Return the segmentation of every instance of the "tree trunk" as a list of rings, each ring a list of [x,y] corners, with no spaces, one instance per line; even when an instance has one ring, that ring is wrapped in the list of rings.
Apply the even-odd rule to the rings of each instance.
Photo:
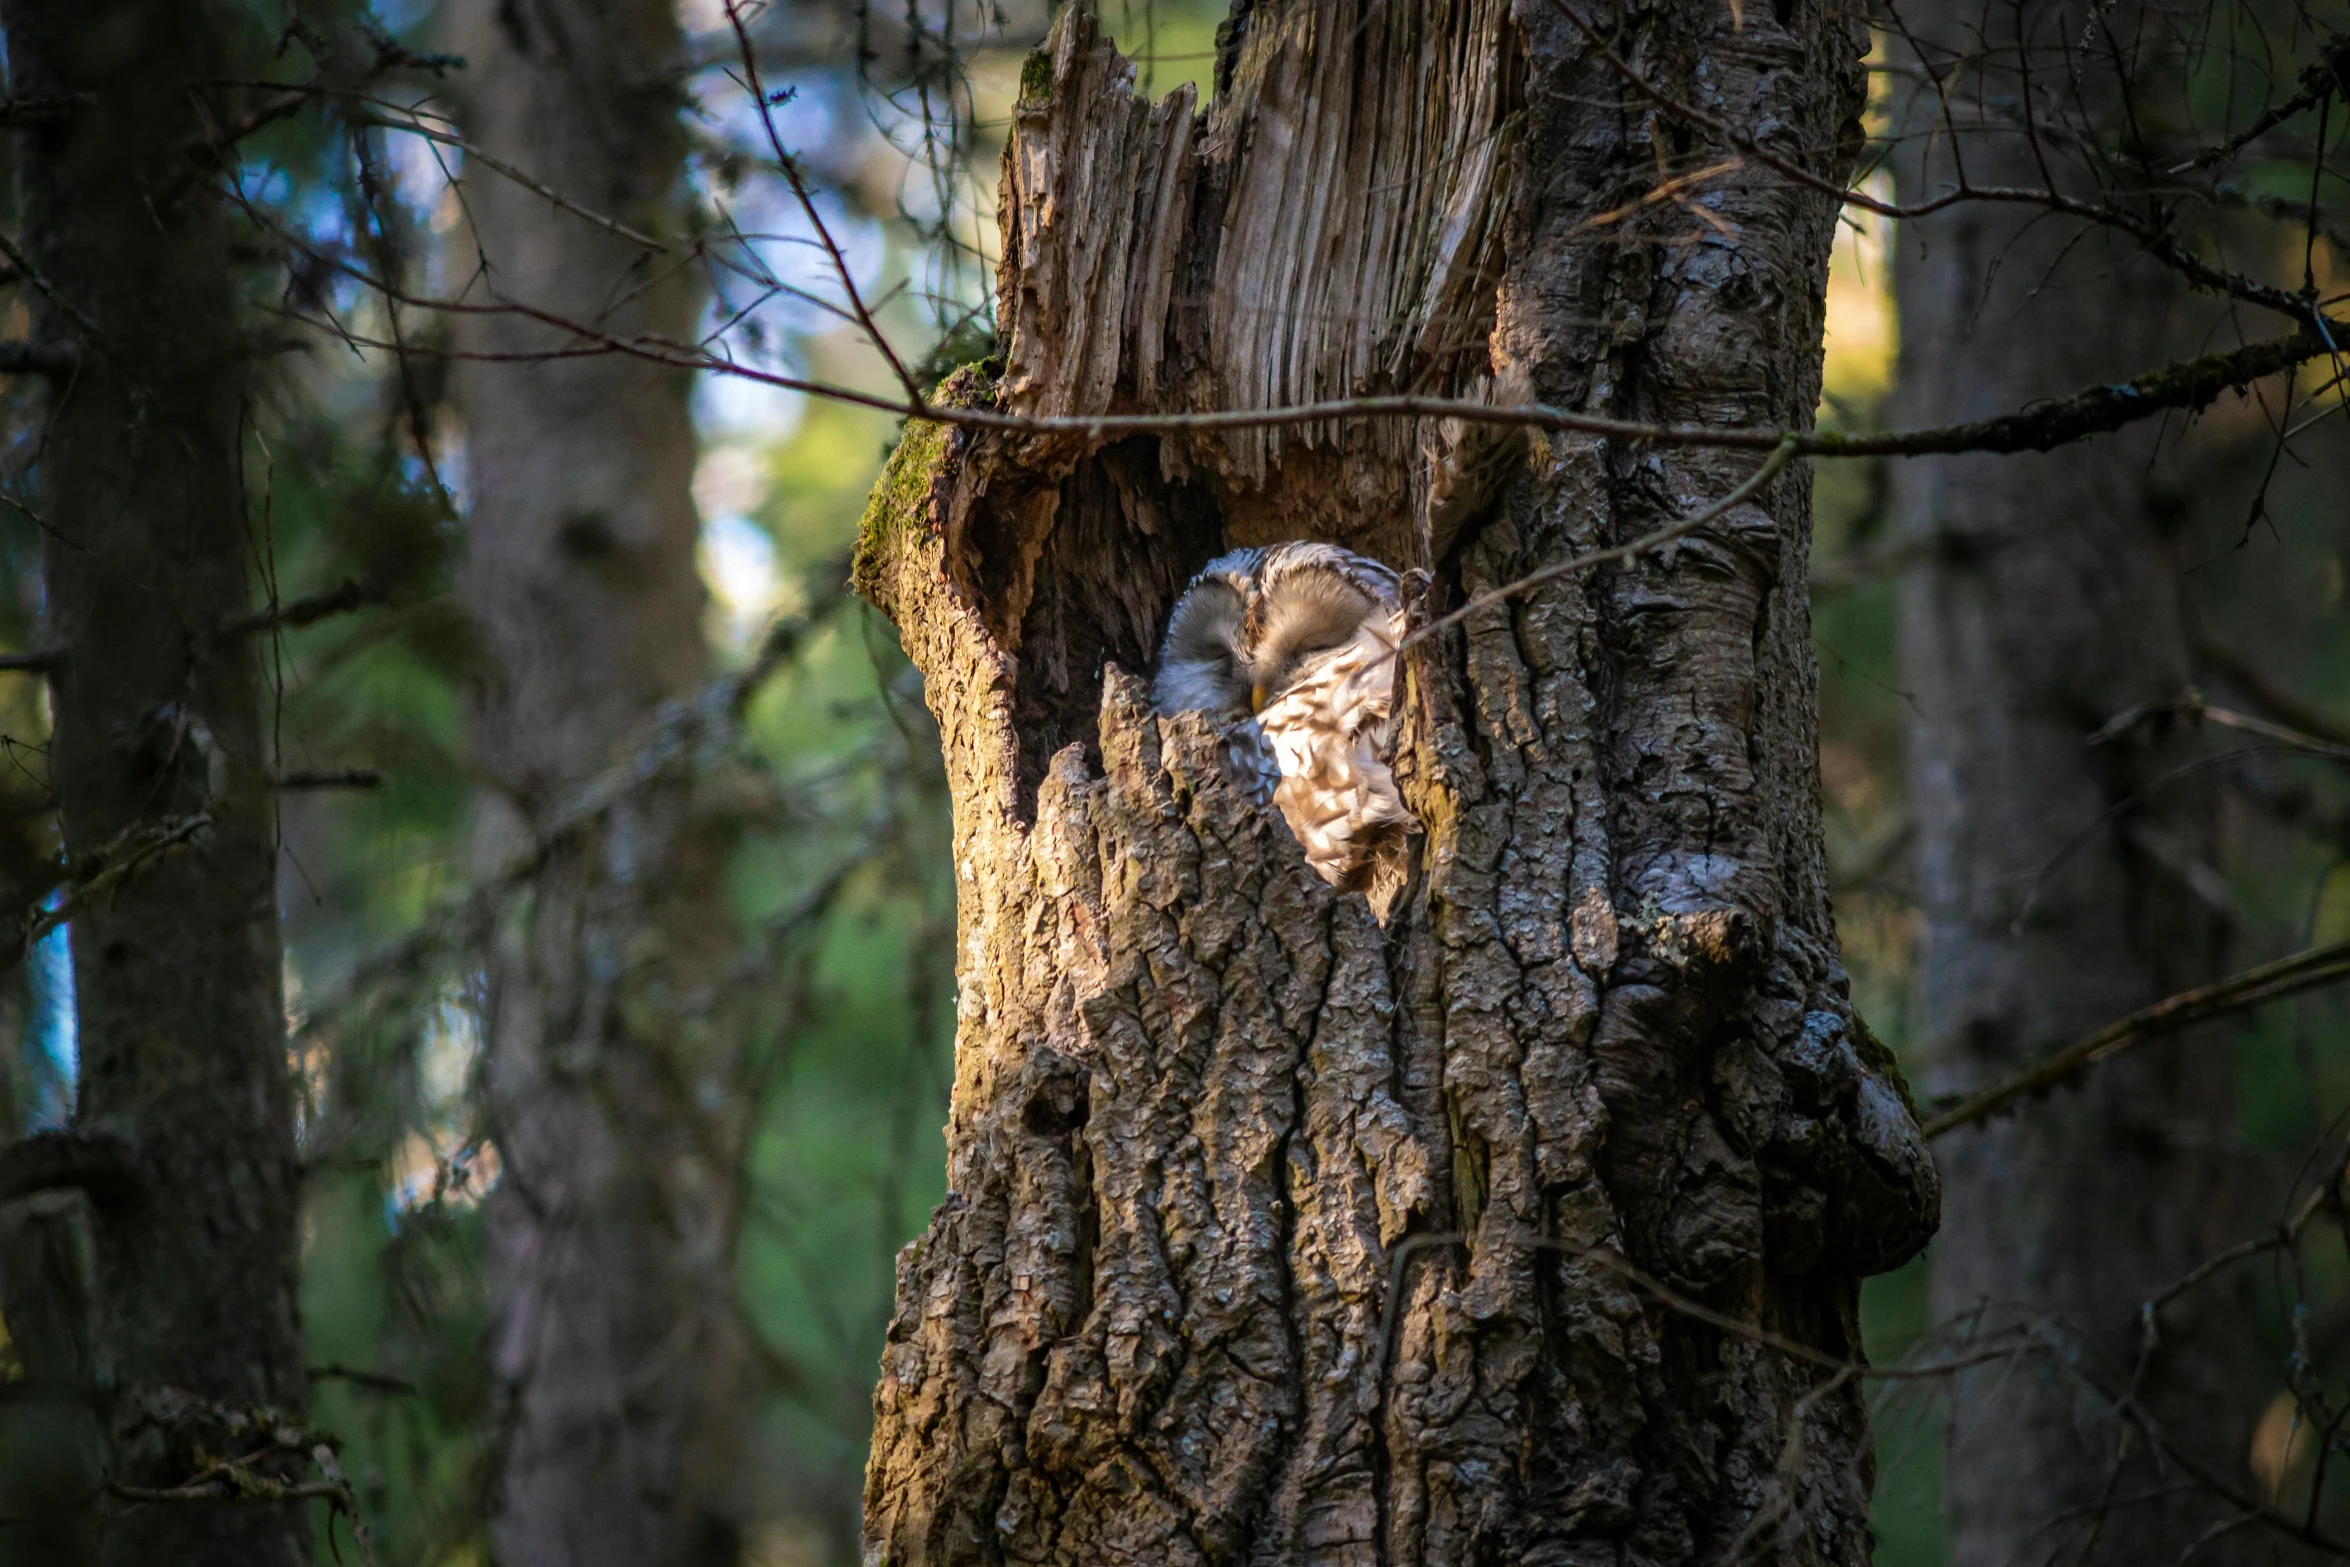
[[[501,1424],[492,1536],[500,1560],[560,1567],[734,1560],[741,1502],[736,1471],[751,1396],[726,1242],[740,1128],[704,1106],[729,1070],[725,1030],[710,1021],[710,986],[737,943],[719,882],[721,847],[679,778],[634,790],[558,844],[494,957],[489,982],[489,1107],[503,1174],[490,1203],[493,1354]],[[519,314],[462,316],[460,348],[480,356],[457,367],[473,522],[464,590],[490,665],[470,716],[475,749],[490,781],[479,799],[483,863],[502,863],[635,745],[662,704],[690,696],[709,675],[691,479],[695,453],[687,374],[621,357],[549,358],[568,338]],[[669,0],[470,0],[462,12],[466,130],[474,143],[567,199],[672,247],[655,252],[484,169],[464,181],[489,295],[613,333],[691,340],[703,295],[682,255],[681,42]]]
[[[1902,582],[1900,658],[1925,936],[1922,985],[1934,1090],[1964,1095],[2152,1000],[2214,977],[2222,958],[2211,800],[2203,776],[2163,778],[2178,758],[2148,758],[2141,735],[2094,747],[2087,737],[2127,708],[2177,698],[2189,681],[2174,539],[2198,459],[2192,437],[2148,427],[2042,455],[1917,458],[1894,469],[1895,517],[1919,555]],[[2232,1239],[2233,1061],[2225,1051],[2175,1043],[2099,1069],[2082,1087],[1940,1146],[1952,1218],[1934,1255],[1935,1316],[1964,1336],[2040,1321],[2056,1351],[1984,1367],[1953,1382],[1943,1491],[1954,1567],[2142,1561],[2175,1555],[2214,1514],[2207,1498],[2185,1497],[2112,1402],[2133,1384],[2141,1304]],[[2167,271],[2119,246],[2018,209],[1962,204],[1901,228],[1895,276],[1903,343],[1894,425],[1966,421],[2161,365],[2182,340],[2181,294]],[[2250,1319],[2210,1292],[2170,1307],[2139,1398],[2169,1434],[2232,1478],[2242,1474]],[[2016,82],[2003,19],[1997,81],[1955,70],[1949,121],[1929,96],[1918,112],[1955,129],[1906,139],[1894,168],[1905,203],[1951,189],[1953,134],[1975,185],[2036,187],[2070,175],[2014,132]],[[2052,60],[2090,24],[2083,9],[2024,7],[2013,47],[2044,47]],[[1939,50],[1974,38],[1977,8],[1948,2],[1904,15]]]
[[[1193,570],[1226,546],[1314,536],[1429,574],[1422,612],[1709,504],[1750,475],[1750,455],[1361,422],[1116,440],[911,426],[867,514],[858,583],[897,621],[941,724],[954,801],[962,944],[948,1200],[901,1260],[867,1484],[868,1548],[899,1567],[950,1562],[1717,1561],[1739,1550],[1855,1567],[1867,1559],[1868,1438],[1857,1382],[1764,1345],[1753,1329],[1857,1357],[1857,1277],[1911,1255],[1934,1225],[1935,1179],[1891,1064],[1850,1011],[1824,889],[1805,589],[1809,482],[1790,472],[1665,558],[1528,591],[1408,658],[1397,769],[1427,835],[1385,914],[1313,877],[1283,822],[1228,785],[1203,721],[1154,717],[1142,680],[1172,601]],[[1301,0],[1235,8],[1205,117],[1186,90],[1150,106],[1080,4],[1025,70],[1003,188],[1002,373],[960,372],[942,396],[1020,414],[1258,408],[1404,386],[1715,425],[1805,425],[1816,401],[1832,201],[1774,179],[1701,180],[1694,210],[1646,197],[1662,178],[1725,160],[1649,110],[1555,5]],[[1863,33],[1841,10],[1795,0],[1779,9],[1668,4],[1638,13],[1616,44],[1639,69],[1840,180],[1858,143]]]
[[[220,120],[204,104],[230,73],[221,7],[166,0],[108,6],[101,26],[85,5],[10,0],[2,8],[14,100],[57,105],[56,117],[20,129],[24,267],[17,277],[37,347],[75,360],[50,401],[37,468],[54,714],[49,770],[73,877],[120,876],[72,919],[81,1072],[71,1128],[11,1149],[7,1188],[77,1187],[88,1193],[90,1334],[61,1323],[40,1336],[81,1361],[66,1369],[98,1398],[111,1478],[132,1486],[173,1486],[254,1441],[229,1429],[230,1412],[263,1403],[298,1416],[307,1399],[296,1303],[298,1177],[282,1006],[272,804],[252,637],[232,627],[249,609],[254,564],[239,454],[251,362],[211,169],[196,158]],[[299,1507],[249,1503],[127,1505],[101,1502],[100,1559],[111,1563],[290,1564],[307,1558],[308,1530]],[[69,1255],[77,1246],[44,1220],[40,1246]]]

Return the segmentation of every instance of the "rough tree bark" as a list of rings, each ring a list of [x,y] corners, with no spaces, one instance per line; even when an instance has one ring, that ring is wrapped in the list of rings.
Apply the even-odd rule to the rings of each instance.
[[[1868,1443],[1858,1384],[1667,1307],[1609,1264],[1619,1258],[1730,1315],[1839,1357],[1858,1356],[1857,1278],[1913,1254],[1935,1222],[1936,1182],[1892,1066],[1849,1008],[1823,881],[1805,585],[1809,481],[1790,472],[1664,559],[1527,593],[1411,658],[1398,772],[1428,833],[1387,921],[1311,876],[1281,822],[1230,790],[1201,721],[1152,717],[1142,681],[1171,601],[1194,568],[1229,544],[1318,536],[1428,573],[1428,609],[1716,500],[1753,472],[1751,457],[1562,439],[1520,445],[1395,424],[1107,441],[910,427],[866,517],[857,580],[899,625],[942,727],[953,796],[962,946],[948,1200],[902,1259],[867,1480],[868,1547],[890,1563],[1718,1561],[1737,1548],[1856,1567],[1867,1558]],[[1021,413],[1259,407],[1403,385],[1717,424],[1806,424],[1816,403],[1831,200],[1748,174],[1643,205],[1663,177],[1724,161],[1636,98],[1552,2],[1296,0],[1235,8],[1204,117],[1186,89],[1154,106],[1078,4],[1027,68],[1004,166],[1001,365],[961,372],[941,394]],[[1811,0],[1733,8],[1690,1],[1629,14],[1617,45],[1639,67],[1835,180],[1858,148],[1864,35],[1846,11]]]
[[[1934,1091],[1966,1094],[2012,1072],[2038,1053],[2217,973],[2225,936],[2206,777],[2159,778],[2178,757],[2150,758],[2140,735],[2093,748],[2087,737],[2129,707],[2178,697],[2190,677],[2174,546],[2208,449],[2152,426],[2041,456],[1918,458],[1894,469],[1895,516],[1919,551],[1902,584],[1900,650],[1924,935],[1922,988]],[[1953,1383],[1944,1480],[1953,1567],[2139,1561],[2176,1553],[2211,1516],[2208,1499],[2182,1498],[2110,1401],[2132,1381],[2140,1303],[2234,1238],[2233,1065],[2226,1051],[2173,1045],[2102,1069],[2079,1091],[1940,1144],[1952,1216],[1934,1255],[1935,1316],[1956,1332],[1995,1333],[2029,1317],[2049,1320],[2066,1352],[1986,1367]],[[2016,212],[1963,204],[1902,228],[1894,272],[1903,340],[1894,425],[1966,420],[2162,364],[2183,341],[2183,297],[2165,271],[2119,247]],[[1902,14],[1941,67],[1985,25],[1998,40],[1996,72],[1950,71],[1951,118],[1925,93],[1916,114],[1950,128],[1976,184],[2036,186],[2069,170],[2015,133],[2014,46],[2027,41],[2053,60],[2090,22],[2080,6],[2034,5],[1986,20],[1972,0],[1943,0]],[[2231,1478],[2243,1473],[2251,1335],[2226,1295],[2206,1292],[2170,1308],[2142,1400],[2169,1432]],[[1893,167],[1904,202],[1938,196],[1955,182],[1951,134],[1906,138]],[[2164,113],[2148,80],[2132,113],[2153,128]],[[2130,36],[2127,8],[2101,23]],[[2043,111],[2067,82],[2041,83]]]
[[[13,98],[55,106],[51,117],[12,128],[20,154],[23,239],[16,274],[38,351],[72,368],[56,377],[35,472],[44,536],[45,638],[57,650],[49,770],[72,874],[128,873],[73,918],[81,1077],[71,1128],[8,1150],[8,1194],[48,1185],[87,1193],[88,1252],[51,1224],[41,1245],[70,1277],[86,1254],[89,1317],[34,1336],[94,1400],[108,1474],[129,1486],[175,1486],[216,1457],[249,1449],[217,1416],[260,1403],[298,1414],[307,1401],[295,1290],[297,1170],[282,1005],[272,810],[253,639],[234,625],[249,612],[253,565],[239,452],[253,350],[238,303],[225,224],[195,153],[219,121],[205,107],[229,73],[225,6],[146,0],[109,7],[100,26],[86,5],[10,0],[2,7]],[[230,1503],[135,1506],[100,1502],[99,1560],[116,1563],[289,1564],[307,1557],[308,1528],[298,1507]]]
[[[751,1391],[726,1248],[738,1128],[707,1107],[728,1070],[726,1031],[710,1025],[707,990],[736,943],[719,879],[722,846],[681,783],[637,790],[560,847],[495,957],[490,981],[488,1090],[503,1179],[490,1200],[493,1353],[501,1424],[492,1536],[500,1560],[573,1566],[733,1561],[739,1549],[738,1472]],[[471,717],[472,742],[491,782],[480,796],[483,860],[499,863],[640,739],[659,707],[694,693],[709,675],[691,479],[695,453],[687,374],[621,358],[462,360],[456,377],[473,511],[464,591],[489,655]],[[465,181],[488,293],[614,333],[691,340],[703,295],[683,254],[678,26],[669,0],[470,0],[461,12],[465,126],[473,142],[577,204],[672,245],[655,253],[491,173]],[[460,317],[463,350],[522,356],[563,348],[567,338],[518,314]]]

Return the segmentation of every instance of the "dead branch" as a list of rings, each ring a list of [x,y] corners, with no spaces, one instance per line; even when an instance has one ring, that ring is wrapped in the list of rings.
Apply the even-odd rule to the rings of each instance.
[[[103,847],[85,857],[91,869],[66,884],[62,895],[47,906],[28,911],[10,941],[0,947],[0,971],[12,965],[50,932],[67,923],[94,900],[122,885],[176,846],[183,844],[213,824],[209,811],[129,827]]]
[[[1876,215],[1896,219],[1914,219],[1966,202],[2032,206],[2117,231],[2137,241],[2148,254],[2198,285],[2304,322],[2319,320],[2313,300],[2212,265],[2184,250],[2164,225],[2128,211],[2068,196],[2055,190],[1976,186],[1962,182],[1958,188],[1926,201],[1908,204],[1885,201],[1818,175],[1762,146],[1755,138],[1717,116],[1670,93],[1648,79],[1609,45],[1598,29],[1563,0],[1550,0],[1551,6],[1581,33],[1589,45],[1633,90],[1675,118],[1718,134],[1751,160],[1799,184]]]
[[[2194,656],[2280,721],[2331,744],[2350,746],[2350,725],[2285,690],[2248,660],[2204,636],[2193,642]]]
[[[278,775],[272,782],[276,789],[289,792],[344,789],[373,790],[382,787],[384,779],[377,769],[355,767],[339,769],[289,771]]]
[[[1472,615],[1556,578],[1604,564],[1627,563],[1691,534],[1754,497],[1786,468],[1796,455],[1795,438],[1785,438],[1756,472],[1713,505],[1625,544],[1577,556],[1553,564],[1514,581],[1475,594],[1460,607],[1406,636],[1394,650],[1398,654],[1464,621]]]
[[[347,577],[340,585],[326,592],[268,607],[224,622],[218,634],[225,641],[261,631],[299,629],[330,617],[384,602],[388,595],[380,586]]]
[[[1921,1130],[1928,1140],[1963,1126],[1981,1123],[2022,1097],[2045,1093],[2089,1067],[2129,1051],[2146,1041],[2270,1001],[2332,984],[2350,976],[2350,941],[2313,948],[2211,984],[2175,994],[2113,1023],[2053,1053],[2002,1082],[1927,1120]]]

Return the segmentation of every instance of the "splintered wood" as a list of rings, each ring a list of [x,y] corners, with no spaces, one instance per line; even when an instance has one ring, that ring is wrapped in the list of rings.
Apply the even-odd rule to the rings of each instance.
[[[1153,105],[1133,93],[1133,70],[1082,8],[1072,7],[1027,75],[1005,161],[1002,319],[1011,350],[1000,392],[1006,410],[1037,415],[1265,408],[1399,389],[1471,396],[1486,375],[1484,343],[1492,325],[1519,65],[1503,4],[1479,0],[1462,6],[1268,6],[1251,22],[1220,96],[1203,121],[1188,85]],[[1289,443],[1300,441],[1371,463],[1355,487],[1406,507],[1416,446],[1411,425],[1392,422],[1205,434],[1168,457],[1197,464],[1233,488],[1265,486]]]

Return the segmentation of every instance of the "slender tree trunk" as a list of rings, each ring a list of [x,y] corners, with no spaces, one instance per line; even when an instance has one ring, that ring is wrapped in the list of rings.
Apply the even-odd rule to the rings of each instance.
[[[1399,772],[1427,834],[1385,917],[1314,878],[1282,822],[1229,787],[1202,721],[1153,717],[1141,681],[1173,597],[1224,546],[1319,536],[1430,574],[1426,610],[1715,501],[1754,472],[1752,456],[1364,423],[1119,441],[911,427],[867,514],[858,581],[898,622],[941,723],[954,801],[962,944],[948,1200],[901,1261],[867,1485],[868,1548],[892,1563],[1720,1561],[1740,1551],[1856,1567],[1867,1559],[1868,1436],[1857,1383],[1673,1307],[1615,1266],[1835,1359],[1858,1355],[1857,1277],[1911,1255],[1934,1224],[1935,1180],[1889,1062],[1850,1011],[1823,884],[1805,588],[1809,483],[1790,472],[1666,558],[1525,593],[1408,660]],[[1492,396],[1497,382],[1570,407],[1654,420],[1803,425],[1816,402],[1831,201],[1775,180],[1700,181],[1692,209],[1644,195],[1724,156],[1651,112],[1554,5],[1297,0],[1235,9],[1207,116],[1183,92],[1150,106],[1079,4],[1025,71],[1003,190],[1002,373],[962,372],[942,395],[1022,414],[1270,406],[1400,386]],[[1780,8],[1663,4],[1629,19],[1616,44],[1638,68],[1840,179],[1858,143],[1863,35],[1843,10],[1795,0]]]
[[[551,1567],[732,1561],[739,1546],[737,1475],[750,1391],[725,1242],[739,1131],[707,1108],[726,1079],[725,1033],[709,1023],[709,986],[736,943],[719,882],[720,843],[696,815],[684,780],[638,789],[560,844],[494,959],[490,979],[488,1098],[504,1175],[491,1200],[491,1283],[501,1427],[492,1539],[500,1560]],[[465,592],[490,658],[471,718],[475,749],[491,780],[480,799],[484,860],[495,864],[573,804],[582,787],[628,752],[662,704],[690,696],[709,675],[690,483],[695,453],[687,374],[618,357],[461,361],[457,378],[473,512]],[[464,182],[488,295],[625,335],[691,339],[702,297],[680,243],[683,158],[677,24],[669,0],[471,0],[463,7],[466,129],[474,143],[577,204],[672,246],[656,253],[484,169]],[[552,353],[569,339],[518,314],[463,317],[461,347],[486,356]]]
[[[2139,735],[2094,747],[2087,737],[2131,706],[2176,698],[2189,675],[2172,538],[2196,461],[2194,444],[2150,427],[2044,455],[1915,459],[1894,470],[1898,525],[1923,547],[1902,585],[1901,670],[1909,701],[1908,757],[1925,925],[1923,988],[1935,1091],[1967,1093],[2159,996],[2214,977],[2225,927],[2213,904],[2211,799],[2200,776],[2161,778]],[[2222,1297],[2193,1297],[2166,1311],[2160,1349],[2137,1384],[2139,1305],[2231,1239],[2232,1063],[2225,1051],[2174,1044],[2101,1069],[2082,1087],[1940,1146],[1951,1212],[1933,1267],[1937,1319],[1962,1335],[2042,1321],[2051,1352],[1985,1367],[1954,1382],[1944,1481],[1954,1567],[2167,1560],[2217,1514],[2179,1489],[2112,1401],[2133,1386],[2166,1433],[2237,1479],[2249,1430],[2239,1381],[2253,1338]],[[1895,273],[1903,341],[1896,425],[1965,421],[2161,364],[2180,339],[2182,301],[2166,272],[2118,246],[2009,209],[1962,205],[1901,229]],[[1975,184],[2035,186],[2066,175],[2015,132],[2015,80],[1955,72],[1949,120],[1921,102],[1945,133],[1907,139],[1895,166],[1902,200],[1920,201],[1951,188],[1953,135]],[[2090,23],[2079,6],[2035,5],[1996,20],[2002,73],[2026,40],[2053,58]],[[1942,65],[1982,17],[1970,3],[1904,11]],[[2105,20],[2127,37],[2126,12]]]
[[[51,399],[36,469],[45,533],[46,639],[57,649],[50,770],[72,874],[124,873],[73,919],[81,1078],[71,1129],[11,1150],[9,1188],[71,1183],[89,1193],[90,1331],[45,1334],[83,1362],[71,1368],[99,1400],[111,1476],[131,1486],[173,1486],[253,1440],[226,1427],[227,1412],[263,1403],[297,1415],[307,1401],[296,1309],[296,1166],[282,1004],[272,808],[252,639],[231,627],[249,611],[253,564],[239,454],[250,364],[221,214],[198,154],[216,122],[203,105],[229,74],[226,8],[190,0],[141,0],[105,8],[11,0],[3,8],[13,97],[59,105],[59,117],[15,133],[21,153],[24,270],[18,276],[37,346],[76,359]],[[101,1502],[100,1559],[111,1563],[288,1564],[307,1558],[308,1528],[299,1508],[248,1503],[124,1505]]]

